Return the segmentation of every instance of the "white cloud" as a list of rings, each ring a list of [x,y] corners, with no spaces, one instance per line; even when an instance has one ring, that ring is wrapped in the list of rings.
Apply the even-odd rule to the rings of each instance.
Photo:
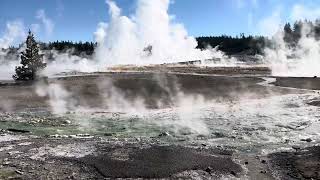
[[[98,25],[98,27],[95,33],[94,32],[95,38],[95,39],[98,43],[102,43],[103,45],[104,41],[105,37],[106,39],[106,33],[108,26],[108,24],[103,22],[100,22]]]
[[[270,16],[266,17],[259,21],[258,26],[258,31],[260,35],[272,36],[273,35],[279,30],[282,23],[281,12],[281,8],[276,8],[276,9]]]
[[[36,17],[38,19],[42,22],[45,28],[46,32],[46,33],[49,37],[53,32],[54,28],[54,24],[52,20],[47,17],[45,11],[43,9],[39,9],[41,10],[38,10]]]
[[[290,18],[292,21],[308,19],[306,20],[316,20],[314,19],[320,18],[320,6],[311,8],[305,7],[306,6],[299,4],[297,4],[293,6],[292,12]]]
[[[309,20],[313,21],[319,18],[320,18],[320,5],[311,7],[308,7],[302,4],[294,4],[286,17],[283,12],[281,6],[277,6],[271,15],[266,17],[262,19],[258,22],[258,33],[262,35],[272,36],[273,35],[282,28],[281,25],[286,22],[293,22],[299,20]],[[248,24],[250,24],[250,20],[248,16]],[[286,18],[287,19],[283,19],[285,16]]]
[[[114,1],[110,0],[106,0],[106,3],[109,5],[110,9],[109,7],[109,12],[113,17],[111,18],[115,18],[119,16],[120,16],[121,12],[121,9],[116,5]]]
[[[24,28],[25,30],[23,22],[18,20],[14,20],[16,21],[8,22],[6,25],[6,29],[4,34],[3,37],[0,38],[0,49],[3,48],[7,48],[15,43],[20,40],[24,38],[25,35]]]

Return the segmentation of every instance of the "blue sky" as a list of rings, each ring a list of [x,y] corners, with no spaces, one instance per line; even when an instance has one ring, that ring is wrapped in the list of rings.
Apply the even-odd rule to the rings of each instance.
[[[194,36],[207,35],[219,35],[224,34],[236,36],[241,33],[250,34],[256,34],[267,33],[268,29],[287,21],[292,21],[298,18],[315,18],[320,16],[320,0],[174,0],[169,9],[169,13],[176,16],[174,21],[184,24],[190,35]],[[42,41],[57,40],[67,40],[80,41],[93,40],[93,35],[99,22],[108,22],[108,8],[104,0],[5,0],[0,0],[0,39],[4,33],[7,22],[18,20],[22,22],[26,28],[32,27],[38,31],[37,37]],[[136,0],[115,0],[119,7],[121,7],[124,15],[129,15],[134,13],[136,4]],[[45,34],[45,29],[47,24],[51,25],[52,32]]]

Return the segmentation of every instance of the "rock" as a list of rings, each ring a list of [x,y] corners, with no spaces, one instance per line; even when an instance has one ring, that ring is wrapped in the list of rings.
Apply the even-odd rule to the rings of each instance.
[[[111,133],[104,133],[104,136],[111,137],[109,136],[113,136],[113,134]]]
[[[90,137],[90,134],[78,134],[75,136],[80,137]]]
[[[22,175],[23,175],[23,172],[18,170],[15,170],[16,173]]]
[[[209,166],[209,167],[206,168],[205,171],[210,174],[211,174],[211,173],[213,169]]]
[[[70,120],[66,120],[62,123],[67,124],[71,124],[71,121]]]
[[[219,132],[215,132],[213,133],[216,137],[217,138],[222,138],[226,136],[222,133],[220,132]]]
[[[266,127],[260,126],[262,127],[258,127],[258,130],[262,131],[266,131],[268,129]]]
[[[246,160],[245,165],[248,165],[250,163],[247,161]]]
[[[268,173],[264,170],[261,170],[260,173],[264,174]]]
[[[6,161],[2,163],[2,165],[6,165],[5,166],[10,164],[12,162],[8,161]]]
[[[171,135],[167,132],[164,132],[160,134],[159,133],[158,137],[164,137],[169,136]]]
[[[29,133],[31,132],[27,130],[13,129],[15,128],[10,128],[6,130],[12,132],[17,133]]]
[[[231,171],[230,174],[234,176],[236,176],[236,173],[233,171]]]
[[[262,160],[261,163],[266,164],[266,160]]]
[[[299,146],[293,145],[295,146],[292,146],[293,149],[297,151],[301,149]]]
[[[301,141],[310,142],[312,142],[312,139],[310,138],[306,138],[308,139],[301,139]]]

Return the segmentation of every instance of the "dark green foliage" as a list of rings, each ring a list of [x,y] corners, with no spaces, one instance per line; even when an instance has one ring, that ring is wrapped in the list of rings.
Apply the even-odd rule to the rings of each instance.
[[[56,42],[42,43],[40,44],[42,49],[45,50],[56,50],[60,52],[65,52],[69,50],[73,50],[70,53],[73,55],[83,55],[81,54],[88,55],[92,55],[94,52],[94,48],[95,48],[97,44],[92,42],[83,42],[61,41],[54,41]]]
[[[288,23],[285,25],[284,30],[284,40],[288,46],[292,47],[296,47],[298,44],[298,43],[302,36],[303,31],[303,27],[310,30],[303,32],[307,34],[303,34],[308,37],[313,37],[317,40],[320,40],[320,21],[319,19],[314,22],[305,20],[306,21],[298,21],[294,23],[293,28],[294,29],[291,29],[291,25]]]
[[[230,55],[233,54],[244,53],[249,55],[262,54],[262,49],[265,47],[266,43],[266,38],[265,38],[261,36],[258,37],[248,36],[247,37],[243,34],[241,34],[240,37],[233,37],[224,35],[220,36],[212,37],[214,36],[206,37],[199,37],[195,39],[198,41],[198,46],[197,48],[201,49],[205,49],[209,46],[214,47],[218,46],[218,49]]]
[[[283,36],[285,43],[286,41],[289,47],[290,45],[290,47],[294,46],[295,42],[294,32],[291,27],[290,23],[286,23],[284,27],[284,38]]]
[[[40,70],[42,70],[46,67],[46,63],[43,62],[43,57],[40,53],[39,55],[39,50],[40,50],[38,45],[34,38],[34,35],[33,35],[30,30],[26,41],[26,49],[25,51],[21,53],[21,61],[19,66],[17,66],[15,70],[16,74],[12,76],[14,80],[16,80],[27,81],[36,79],[38,74]]]
[[[212,37],[214,36],[206,37],[197,37],[198,44],[197,48],[201,49],[205,49],[209,46],[214,47],[218,46],[218,49],[224,52],[229,55],[240,54],[252,55],[259,54],[263,54],[263,50],[267,47],[272,47],[272,41],[266,37],[260,36],[255,37],[251,36],[244,36],[244,34],[241,34],[240,37],[233,37],[224,35],[220,36]],[[297,47],[298,43],[302,36],[303,26],[310,27],[310,32],[305,36],[309,37],[313,37],[317,40],[320,40],[320,18],[314,22],[305,20],[306,21],[296,21],[293,26],[289,23],[285,24],[284,29],[284,34],[283,38],[285,42],[288,47],[293,48]]]

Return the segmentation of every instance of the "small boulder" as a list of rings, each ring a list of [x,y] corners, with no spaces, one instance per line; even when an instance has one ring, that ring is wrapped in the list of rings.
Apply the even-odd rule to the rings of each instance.
[[[109,136],[113,136],[113,134],[111,133],[104,133],[104,136],[111,137]]]
[[[14,133],[31,133],[29,132],[31,131],[18,129],[10,128],[6,130]]]
[[[160,134],[159,133],[158,137],[164,137],[169,136],[171,135],[167,132],[164,132]]]
[[[312,142],[312,139],[310,138],[306,138],[308,139],[301,139],[301,141],[304,141],[310,143],[308,142]]]
[[[234,176],[236,176],[236,172],[232,171],[229,173]]]
[[[205,170],[207,173],[211,174],[212,170],[213,172],[212,166],[211,168],[210,166],[205,169]]]
[[[293,148],[293,149],[297,151],[301,149],[301,147],[295,145],[291,147]]]

